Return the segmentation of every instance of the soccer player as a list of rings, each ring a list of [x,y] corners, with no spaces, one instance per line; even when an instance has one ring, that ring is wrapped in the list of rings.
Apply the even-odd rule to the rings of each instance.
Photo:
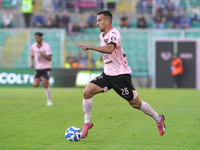
[[[91,121],[91,111],[93,103],[93,96],[96,94],[108,91],[112,88],[134,108],[138,109],[142,111],[146,114],[152,117],[155,121],[157,125],[159,133],[162,137],[165,131],[164,116],[156,113],[150,106],[149,104],[139,99],[138,94],[134,88],[131,81],[131,75],[132,71],[128,64],[126,55],[122,47],[122,41],[120,33],[112,26],[112,14],[108,11],[102,11],[97,13],[97,25],[102,32],[100,35],[101,47],[90,46],[85,44],[78,44],[77,46],[82,48],[83,51],[90,50],[96,51],[102,53],[103,53],[104,66],[104,70],[102,74],[91,81],[88,84],[83,91],[83,106],[85,122],[83,125],[83,129],[82,138],[85,138],[88,134],[88,130],[94,125]]]
[[[43,87],[44,86],[47,99],[47,106],[52,106],[53,104],[52,100],[51,99],[51,93],[49,85],[48,87],[48,82],[50,75],[51,68],[52,64],[51,65],[52,54],[51,50],[50,45],[44,42],[42,38],[43,34],[39,32],[36,32],[34,36],[36,43],[32,44],[31,47],[31,65],[29,65],[33,68],[34,67],[34,63],[33,62],[35,56],[36,70],[36,71],[34,75],[34,81],[33,85],[34,87],[38,87],[39,85],[43,84]]]

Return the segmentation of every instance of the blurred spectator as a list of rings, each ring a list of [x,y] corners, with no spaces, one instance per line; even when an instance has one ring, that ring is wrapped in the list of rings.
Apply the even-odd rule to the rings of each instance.
[[[88,16],[88,22],[87,20],[88,26],[88,27],[92,28],[96,28],[97,17],[96,16],[95,12],[91,11],[90,14],[89,18]]]
[[[156,11],[155,16],[159,16],[161,19],[163,15],[164,16],[163,10],[158,3],[156,6]]]
[[[181,16],[180,22],[181,28],[190,28],[191,24],[191,19],[188,15],[187,17],[187,13],[185,12],[184,11],[182,18]]]
[[[66,61],[65,66],[66,69],[77,68],[79,68],[79,62],[78,64],[72,56],[71,52],[68,52]]]
[[[75,61],[79,62],[78,61],[83,57],[82,55],[82,51],[78,51],[78,52],[75,57]]]
[[[155,24],[160,24],[161,22],[161,16],[158,14],[157,13],[154,19]]]
[[[59,23],[59,27],[66,28],[67,30],[68,26],[68,25],[70,21],[70,17],[68,15],[67,11],[63,11],[62,16]]]
[[[164,16],[161,18],[161,22],[157,22],[155,23],[154,28],[161,29],[167,28],[166,27],[166,18]]]
[[[173,19],[170,23],[170,27],[173,28],[180,28],[180,18],[176,12],[174,12],[173,17]]]
[[[162,28],[166,28],[166,17],[163,16],[161,20],[160,27],[160,28],[164,29]]]
[[[166,15],[167,22],[173,22],[174,16],[173,12],[171,11],[169,11],[167,17]]]
[[[161,0],[163,1],[159,2],[159,4],[162,9],[163,16],[164,15],[165,15],[170,11],[173,9],[172,2],[171,4],[170,0]]]
[[[47,14],[47,16],[45,20],[44,27],[50,28],[54,27],[54,22],[51,16],[51,14]]]
[[[52,12],[53,11],[52,0],[42,0],[42,3],[41,10],[47,12]]]
[[[153,5],[152,4],[152,0],[145,0],[147,1],[146,10],[147,13],[152,13]]]
[[[67,32],[69,36],[72,36],[73,34],[73,26],[71,22],[68,23]]]
[[[32,0],[22,0],[21,3],[21,9],[23,14],[25,25],[26,27],[30,27],[30,22],[32,18],[33,8],[34,1]]]
[[[139,10],[136,10],[140,13],[144,12],[145,9],[143,4],[144,0],[139,0],[138,4],[137,5],[137,9]]]
[[[81,28],[78,23],[79,22],[75,22],[73,26],[73,35],[79,35],[81,32]]]
[[[101,56],[98,61],[97,59],[95,62],[95,65],[96,69],[103,69],[104,64],[103,59]]]
[[[79,68],[86,68],[86,65],[84,64],[86,64],[85,61],[85,60],[82,54],[83,54],[83,52],[82,51],[78,51],[78,52],[75,57],[75,62],[78,62],[79,64]],[[86,53],[84,53],[84,54],[85,54]],[[87,61],[87,60],[86,59],[86,61]]]
[[[59,1],[60,0],[52,0],[54,11],[58,11]]]
[[[178,15],[179,17],[183,17],[182,16],[184,12],[181,6],[180,7],[179,5],[175,11]]]
[[[137,3],[137,8],[139,13],[145,12],[150,13],[152,12],[152,0],[139,0],[138,5]]]
[[[173,3],[168,3],[167,7],[166,8],[167,11],[163,13],[166,14],[173,14],[174,10]]]
[[[178,9],[176,8],[179,7],[180,5],[180,0],[171,0],[172,4],[173,2],[174,10]]]
[[[73,56],[72,58],[72,53],[70,52],[68,52],[67,55],[65,66],[66,69],[70,69],[71,67],[71,65],[74,60]]]
[[[8,11],[3,15],[2,22],[2,26],[5,28],[12,27],[13,26],[13,22],[12,22],[14,18],[13,14]]]
[[[126,13],[127,12],[123,12],[122,16],[119,21],[119,25],[122,29],[124,27],[129,28],[130,26],[130,24],[129,19]]]
[[[2,3],[2,0],[0,0],[0,7]]]
[[[77,18],[78,23],[79,21],[79,26],[83,29],[87,28],[88,24],[87,26],[87,20],[83,12],[80,12]]]
[[[197,4],[193,5],[193,6],[190,11],[191,17],[191,21],[198,20],[198,18],[200,14],[200,9],[198,5]]]
[[[54,23],[54,27],[59,28],[60,19],[58,14],[55,15]]]
[[[90,51],[86,51],[86,54],[83,58],[82,53],[80,50],[75,57],[75,63],[76,61],[79,65],[79,68],[94,68],[95,64],[94,66],[95,61],[91,58],[91,54]]]
[[[43,27],[44,25],[45,19],[44,21],[44,16],[42,15],[40,11],[39,11],[35,17],[34,16],[33,23],[34,27]]]
[[[137,27],[140,28],[147,28],[147,24],[146,19],[145,19],[143,14],[141,14],[143,13],[139,14],[137,21]]]

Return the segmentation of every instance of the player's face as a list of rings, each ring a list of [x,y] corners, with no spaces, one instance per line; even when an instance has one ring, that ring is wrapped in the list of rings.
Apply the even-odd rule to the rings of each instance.
[[[39,43],[43,42],[42,41],[42,37],[41,37],[37,35],[34,36],[36,42]]]
[[[106,19],[103,14],[99,14],[101,15],[97,15],[97,26],[98,26],[100,31],[104,32],[106,28],[107,24]]]

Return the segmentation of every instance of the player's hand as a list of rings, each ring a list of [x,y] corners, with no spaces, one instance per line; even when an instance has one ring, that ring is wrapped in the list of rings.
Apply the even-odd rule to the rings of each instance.
[[[78,44],[77,43],[77,47],[82,47],[82,49],[85,53],[85,50],[89,50],[89,46],[85,44],[80,44],[82,43]]]

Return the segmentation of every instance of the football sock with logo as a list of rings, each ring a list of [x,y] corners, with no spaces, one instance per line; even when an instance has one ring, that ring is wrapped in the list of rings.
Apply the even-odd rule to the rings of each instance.
[[[51,98],[51,92],[49,87],[48,87],[44,89],[46,90],[45,91],[47,99],[48,102],[52,101]]]
[[[142,104],[140,110],[144,112],[146,114],[150,116],[156,121],[160,120],[159,119],[159,115],[153,110],[149,104],[143,101],[142,100]]]
[[[88,98],[90,99],[83,99],[83,107],[84,115],[85,123],[88,123],[86,124],[90,123],[91,113],[91,111],[93,103],[93,98]]]

